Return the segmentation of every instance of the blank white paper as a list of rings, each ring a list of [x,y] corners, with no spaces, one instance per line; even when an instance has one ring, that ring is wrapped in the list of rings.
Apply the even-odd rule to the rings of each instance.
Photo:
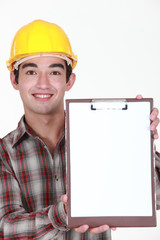
[[[78,217],[111,216],[152,216],[152,202],[151,179],[151,151],[150,128],[150,102],[127,102],[128,110],[120,110],[117,102],[117,110],[110,109],[110,103],[101,104],[102,110],[91,110],[91,103],[78,102],[69,104],[70,152],[70,166],[71,188],[71,217]],[[116,102],[113,106],[116,107]]]

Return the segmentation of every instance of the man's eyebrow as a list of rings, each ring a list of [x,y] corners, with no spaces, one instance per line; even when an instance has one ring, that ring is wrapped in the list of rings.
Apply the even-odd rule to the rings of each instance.
[[[37,64],[33,63],[27,63],[23,65],[22,68],[23,69],[29,67],[34,67],[38,68]],[[64,69],[64,66],[65,65],[56,63],[54,64],[49,65],[49,68],[54,68],[58,67]]]
[[[64,65],[62,64],[52,64],[48,67],[50,68],[59,67],[63,69],[64,69]]]
[[[23,69],[29,67],[36,67],[37,68],[38,67],[37,64],[31,63],[27,63],[23,65],[22,68]]]

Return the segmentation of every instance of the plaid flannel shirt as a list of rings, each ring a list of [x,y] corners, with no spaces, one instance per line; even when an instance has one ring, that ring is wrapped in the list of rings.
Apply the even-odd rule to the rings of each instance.
[[[66,228],[67,217],[64,210],[63,204],[60,200],[61,195],[65,194],[65,138],[61,139],[54,152],[54,155],[52,156],[43,141],[37,137],[32,135],[31,132],[24,122],[24,116],[19,123],[17,129],[9,134],[1,140],[0,145],[0,239],[11,240],[23,240],[34,239],[43,240],[101,240],[111,240],[111,231],[109,230],[104,233],[94,235],[87,232],[83,234],[77,233],[72,229],[70,230]]]
[[[155,174],[156,180],[156,200],[157,210],[159,210],[160,208],[160,153],[156,152],[155,157],[156,172],[156,176]]]

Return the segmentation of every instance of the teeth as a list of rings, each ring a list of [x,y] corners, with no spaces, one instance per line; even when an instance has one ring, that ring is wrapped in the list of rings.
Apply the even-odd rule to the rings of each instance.
[[[38,97],[39,98],[47,98],[51,96],[50,94],[43,95],[35,94],[34,96]]]

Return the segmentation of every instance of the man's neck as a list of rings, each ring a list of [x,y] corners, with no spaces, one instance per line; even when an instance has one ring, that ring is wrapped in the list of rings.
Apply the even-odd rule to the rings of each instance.
[[[45,115],[39,115],[35,114],[29,115],[25,114],[25,119],[27,124],[30,128],[34,135],[35,135],[42,139],[44,143],[45,143],[52,154],[53,154],[54,150],[56,147],[58,143],[63,136],[64,135],[65,121],[65,115],[64,111],[62,112],[58,112],[51,116]]]

